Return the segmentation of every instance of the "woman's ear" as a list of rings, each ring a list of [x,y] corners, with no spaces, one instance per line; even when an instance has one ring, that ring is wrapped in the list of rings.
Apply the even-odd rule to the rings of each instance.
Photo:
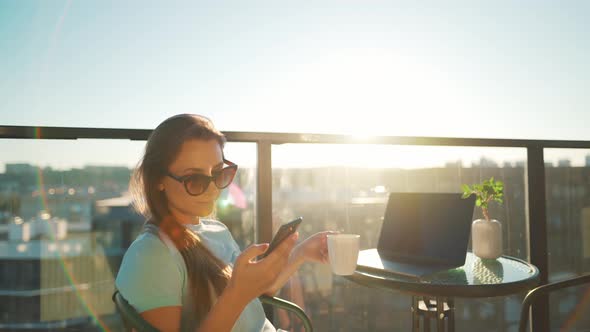
[[[164,187],[163,183],[159,183],[161,184],[158,184],[158,190],[160,191],[164,191],[165,188]]]

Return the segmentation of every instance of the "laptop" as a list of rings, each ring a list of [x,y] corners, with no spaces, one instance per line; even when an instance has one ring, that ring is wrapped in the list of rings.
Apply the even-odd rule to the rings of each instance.
[[[473,195],[466,199],[462,199],[462,193],[390,193],[377,248],[362,250],[359,254],[357,271],[372,270],[416,278],[423,277],[441,271],[463,266],[465,262],[475,204],[475,199]]]

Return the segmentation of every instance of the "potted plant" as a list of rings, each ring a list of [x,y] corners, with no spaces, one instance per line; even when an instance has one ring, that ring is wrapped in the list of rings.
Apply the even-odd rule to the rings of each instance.
[[[476,206],[480,207],[485,219],[477,219],[472,224],[472,243],[473,253],[478,257],[485,259],[496,259],[502,255],[502,228],[501,223],[494,219],[490,218],[488,207],[490,203],[495,201],[499,204],[503,204],[503,194],[504,184],[500,181],[495,181],[493,177],[478,184],[468,185],[463,185],[463,199],[472,195],[476,195]]]

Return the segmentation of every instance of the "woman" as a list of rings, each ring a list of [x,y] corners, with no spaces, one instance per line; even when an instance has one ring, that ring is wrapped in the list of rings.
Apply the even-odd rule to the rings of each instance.
[[[197,115],[181,114],[167,119],[154,130],[147,141],[144,156],[133,176],[130,187],[134,195],[136,208],[148,218],[143,231],[129,248],[124,257],[116,281],[116,287],[132,306],[152,325],[162,331],[276,331],[266,318],[258,297],[263,294],[271,295],[280,289],[304,261],[327,263],[326,232],[316,234],[296,246],[298,233],[294,234],[263,259],[255,259],[266,251],[268,244],[253,245],[241,252],[226,226],[219,221],[204,218],[212,213],[221,189],[229,185],[236,173],[237,166],[223,157],[225,138],[208,119]]]

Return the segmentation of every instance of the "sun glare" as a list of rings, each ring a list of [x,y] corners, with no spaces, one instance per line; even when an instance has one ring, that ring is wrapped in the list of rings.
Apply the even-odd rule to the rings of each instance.
[[[393,168],[408,169],[445,167],[451,164],[456,164],[465,167],[469,167],[480,162],[482,158],[494,161],[500,165],[505,161],[513,162],[526,160],[526,153],[525,149],[511,148],[450,147],[422,146],[408,146],[377,144],[285,144],[273,147],[272,155],[273,161],[273,167],[280,168],[340,167],[369,168]]]
[[[435,136],[441,132],[441,128],[449,128],[447,121],[454,121],[452,116],[439,116],[435,122],[425,118],[425,114],[436,115],[453,110],[454,114],[469,104],[469,96],[453,76],[447,73],[448,69],[437,68],[411,55],[395,53],[391,50],[374,48],[370,49],[345,49],[325,53],[312,59],[305,59],[292,66],[276,68],[272,71],[256,74],[256,84],[243,87],[243,98],[240,105],[243,114],[262,113],[275,120],[272,131],[347,134],[363,137],[375,135]],[[244,118],[244,122],[251,122],[252,129],[259,126],[260,119]]]

